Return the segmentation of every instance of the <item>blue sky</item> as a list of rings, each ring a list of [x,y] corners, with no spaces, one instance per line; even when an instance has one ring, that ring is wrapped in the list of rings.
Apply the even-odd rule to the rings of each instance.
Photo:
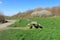
[[[39,7],[45,8],[46,7],[60,6],[60,0],[0,0],[0,11],[4,12],[5,15],[9,15],[10,16],[16,14],[17,12],[29,10],[29,9],[33,9]]]

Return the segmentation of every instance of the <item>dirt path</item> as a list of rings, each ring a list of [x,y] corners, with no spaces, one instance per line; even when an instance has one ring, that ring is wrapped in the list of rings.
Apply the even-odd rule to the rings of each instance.
[[[16,29],[27,30],[30,28],[28,27],[8,27],[5,29]]]
[[[0,30],[11,29],[16,29],[27,30],[30,28],[28,27],[7,27],[7,26],[12,24],[16,22],[16,20],[8,20],[9,22],[8,23],[0,24]]]
[[[8,20],[8,22],[3,24],[0,24],[0,30],[11,29],[16,29],[27,30],[30,28],[28,27],[7,27],[7,26],[12,24],[16,22],[16,20]]]
[[[16,22],[16,20],[8,20],[8,22],[0,25],[0,30],[7,28],[7,26],[12,24]]]

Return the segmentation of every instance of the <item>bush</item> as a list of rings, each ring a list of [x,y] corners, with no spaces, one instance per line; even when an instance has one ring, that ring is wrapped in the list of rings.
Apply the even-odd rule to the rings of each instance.
[[[5,23],[6,21],[5,22],[5,17],[1,11],[0,13],[0,21],[1,23]]]

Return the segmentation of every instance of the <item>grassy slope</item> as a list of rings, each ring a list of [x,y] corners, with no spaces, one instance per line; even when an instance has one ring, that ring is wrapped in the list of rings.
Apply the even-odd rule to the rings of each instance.
[[[36,21],[39,23],[43,26],[43,29],[41,30],[40,29],[33,29],[31,30],[29,29],[29,30],[5,30],[5,31],[2,31],[0,32],[0,40],[60,40],[60,18],[34,18],[32,20]],[[15,24],[16,25],[18,22]],[[24,20],[26,20],[25,18]],[[23,23],[23,22],[20,22]],[[18,25],[21,26],[21,25]],[[23,24],[22,25],[23,26]],[[25,22],[24,23],[25,23]],[[20,23],[19,24],[20,24]]]
[[[0,40],[60,40],[60,30],[53,29],[49,29],[47,28],[45,29],[41,29],[43,30],[38,29],[26,30],[9,30],[1,31],[0,34]]]
[[[23,27],[27,25],[30,21],[26,21],[28,20],[24,18],[25,19],[18,19],[20,20],[15,23],[11,25],[8,26],[10,27]]]
[[[60,18],[34,18],[28,19],[24,18],[26,19],[21,19],[17,22],[9,26],[10,27],[25,27],[28,23],[32,21],[36,21],[42,25],[44,27],[60,27]],[[28,21],[29,20],[31,21]]]

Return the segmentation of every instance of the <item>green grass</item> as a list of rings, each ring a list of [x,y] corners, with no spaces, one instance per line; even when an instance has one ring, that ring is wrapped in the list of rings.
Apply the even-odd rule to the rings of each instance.
[[[25,27],[26,25],[27,24],[31,21],[36,21],[42,25],[43,27],[43,29],[36,29],[22,30],[8,30],[0,31],[0,40],[60,40],[60,18],[30,18],[30,21],[27,21],[27,18],[23,18],[25,19],[21,19],[17,22],[9,26],[12,27]]]
[[[47,28],[45,28],[41,30],[40,29],[36,29],[26,30],[5,30],[0,32],[0,40],[60,40],[60,30],[54,29],[56,28],[53,29],[49,28],[51,29]]]
[[[18,19],[20,20],[11,25],[8,26],[10,27],[24,27],[31,21],[28,21],[28,20],[24,18],[25,19]]]
[[[29,23],[32,21],[35,21],[42,25],[42,26],[47,28],[47,27],[51,28],[50,27],[54,28],[52,27],[58,27],[56,28],[60,27],[60,18],[29,18],[31,19],[23,18],[25,19],[21,19],[17,22],[9,26],[10,27],[24,27]],[[28,20],[29,20],[29,21],[28,22]]]

